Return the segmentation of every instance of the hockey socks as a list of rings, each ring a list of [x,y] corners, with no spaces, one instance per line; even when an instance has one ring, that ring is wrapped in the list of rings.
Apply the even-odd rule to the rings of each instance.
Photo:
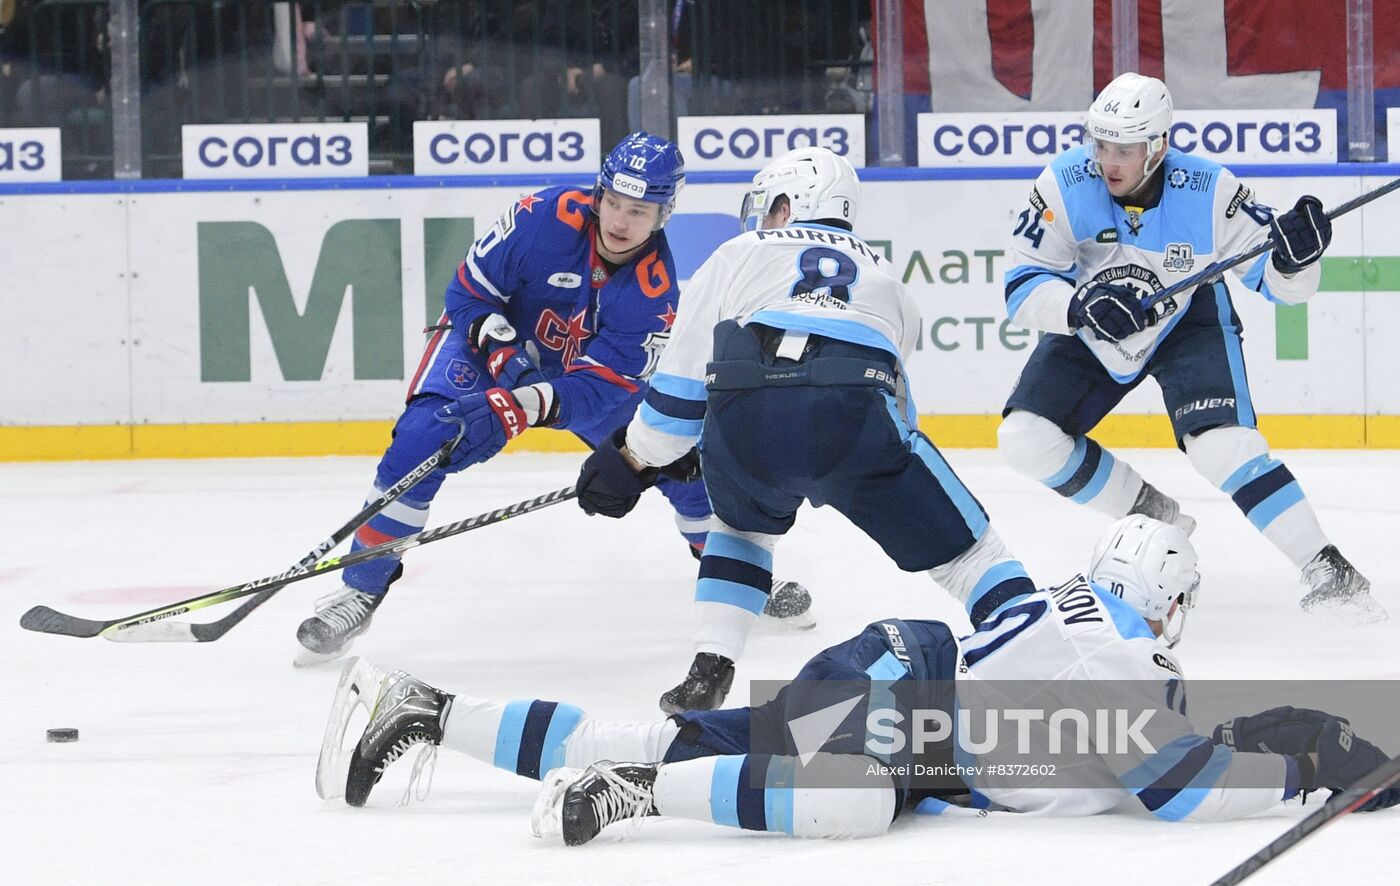
[[[351,553],[421,531],[427,524],[430,504],[401,498],[387,506],[356,531],[352,541]],[[343,578],[345,584],[357,590],[372,594],[381,594],[386,591],[400,560],[398,556],[384,556],[347,568]],[[384,491],[375,486],[367,502],[377,499]]]
[[[1327,540],[1301,488],[1286,466],[1265,454],[1241,466],[1220,487],[1229,495],[1251,523],[1301,569],[1327,544]]]
[[[772,584],[772,552],[777,537],[759,533],[740,532],[727,526],[716,518],[713,522],[700,563],[695,599],[700,606],[700,627],[697,637],[696,651],[717,654],[734,661],[740,657],[749,633],[767,604]]]
[[[504,702],[457,695],[444,728],[442,745],[513,773],[537,780],[553,769],[563,766],[582,768],[599,760],[629,760],[650,761],[663,759],[679,728],[669,720],[650,724],[626,724],[597,722],[574,705],[533,699]]]
[[[1285,465],[1270,456],[1267,443],[1257,429],[1231,426],[1211,429],[1185,440],[1186,452],[1199,473],[1231,497],[1250,522],[1300,569],[1311,561],[1328,543],[1314,512],[1294,477]]]
[[[709,757],[661,765],[652,797],[658,814],[751,830],[777,832],[804,837],[860,837],[884,834],[896,811],[894,787],[888,776],[883,776],[886,786],[838,789],[822,786],[818,782],[843,769],[849,777],[866,771],[876,761],[864,756],[818,754],[810,764],[822,767],[822,775],[810,776],[818,786],[807,788],[795,786],[804,765],[795,757],[750,754]]]
[[[999,449],[1013,468],[1043,484],[1062,496],[1116,518],[1129,513],[1144,481],[1136,470],[1088,437],[1072,437],[1046,418],[1021,410],[1015,410],[1005,419],[998,431]]]
[[[964,605],[974,626],[980,624],[1005,605],[1036,590],[1022,563],[1016,559],[1000,540],[994,529],[989,526],[981,537],[969,548],[947,563],[928,570],[929,576]]]

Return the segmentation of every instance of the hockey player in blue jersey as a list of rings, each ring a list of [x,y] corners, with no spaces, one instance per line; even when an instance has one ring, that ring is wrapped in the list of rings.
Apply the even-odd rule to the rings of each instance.
[[[1282,707],[1223,723],[1208,740],[1185,718],[1186,687],[1171,651],[1198,592],[1195,551],[1180,528],[1135,515],[1110,527],[1095,547],[1087,576],[1008,600],[972,634],[957,640],[941,622],[885,619],[813,657],[771,703],[758,707],[683,713],[653,724],[598,721],[574,705],[531,699],[504,702],[446,693],[402,672],[388,673],[359,658],[346,664],[329,718],[317,770],[318,795],[362,806],[388,766],[417,744],[447,747],[511,772],[544,782],[531,824],[535,834],[586,843],[611,823],[657,814],[811,838],[882,835],[902,809],[946,815],[949,798],[998,811],[1084,816],[1135,805],[1166,821],[1211,821],[1247,816],[1314,788],[1344,788],[1386,761],[1380,749],[1353,733],[1346,721],[1319,711]],[[886,732],[872,729],[870,709],[893,704],[908,722],[913,709],[950,711],[952,702],[966,709],[1006,686],[1035,686],[1034,708],[1072,708],[1087,690],[1098,708],[1144,708],[1154,713],[1140,732],[1150,747],[1123,752],[1098,745],[1067,779],[1044,773],[999,775],[996,763],[1024,757],[1014,730],[993,746],[980,748],[959,785],[948,790],[914,783],[902,752],[884,753]],[[1042,760],[1067,761],[1056,747],[1074,745],[1072,723],[1029,733]],[[802,747],[796,722],[849,695],[854,698]],[[358,706],[370,710],[370,720],[352,745],[343,747],[348,724]],[[793,737],[781,753],[755,751],[759,735]],[[1367,805],[1371,810],[1400,803],[1400,789],[1390,789]],[[836,778],[851,784],[843,790],[829,789]]]
[[[698,444],[714,516],[695,591],[700,620],[693,662],[683,681],[661,697],[666,712],[716,708],[723,700],[749,632],[767,603],[774,548],[804,502],[833,507],[878,543],[903,571],[924,571],[965,606],[975,625],[1006,598],[1035,589],[1024,568],[1000,539],[984,509],[917,425],[918,415],[904,367],[915,349],[920,325],[918,309],[889,263],[852,231],[860,199],[859,179],[848,161],[825,148],[810,147],[778,157],[757,174],[741,209],[743,233],[720,246],[691,278],[672,340],[635,418],[590,456],[580,473],[578,501],[585,511],[618,517],[628,512],[659,466],[669,464]]]
[[[1162,81],[1128,72],[1111,82],[1095,100],[1086,119],[1087,145],[1064,152],[1039,176],[1014,230],[1011,267],[1005,274],[1006,307],[1011,322],[1044,332],[1006,405],[999,433],[999,449],[1013,467],[1071,500],[1110,515],[1145,514],[1193,529],[1196,522],[1133,469],[1088,436],[1104,417],[1149,374],[1159,383],[1177,443],[1202,475],[1232,498],[1250,522],[1301,570],[1304,610],[1328,610],[1352,621],[1381,621],[1387,615],[1369,593],[1369,583],[1330,542],[1297,481],[1259,433],[1244,366],[1241,325],[1223,279],[1145,309],[1142,297],[1267,239],[1272,251],[1237,269],[1244,285],[1279,304],[1300,304],[1315,295],[1321,274],[1319,260],[1331,240],[1331,226],[1317,198],[1306,195],[1282,215],[1256,202],[1250,190],[1221,165],[1168,148],[1172,101]]]
[[[373,497],[394,483],[464,429],[450,463],[425,479],[356,532],[352,549],[368,547],[423,529],[431,502],[447,475],[491,458],[511,439],[532,426],[569,430],[593,446],[629,419],[669,337],[679,304],[675,265],[663,230],[685,180],[683,158],[671,141],[635,132],[609,152],[593,188],[551,187],[519,198],[471,247],[447,288],[444,308],[410,384],[406,406],[376,472]],[[344,586],[318,603],[316,614],[299,625],[299,665],[337,658],[364,629],[402,569],[396,558],[384,558],[345,570]],[[703,484],[662,477],[657,485],[674,506],[680,531],[698,557],[711,511]],[[806,591],[786,582],[787,606]]]

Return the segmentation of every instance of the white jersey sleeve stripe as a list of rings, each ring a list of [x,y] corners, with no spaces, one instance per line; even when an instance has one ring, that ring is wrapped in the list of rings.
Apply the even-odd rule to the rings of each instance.
[[[665,415],[654,408],[648,403],[644,401],[640,406],[638,414],[644,424],[648,427],[673,436],[695,438],[699,437],[703,424],[703,419],[683,419]]]
[[[699,380],[658,372],[651,377],[650,382],[652,388],[671,397],[689,400],[703,401],[707,399],[708,393],[703,382]]]

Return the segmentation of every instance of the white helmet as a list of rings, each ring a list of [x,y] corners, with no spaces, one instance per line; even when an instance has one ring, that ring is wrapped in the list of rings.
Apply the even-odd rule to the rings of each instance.
[[[1094,547],[1088,578],[1096,585],[1122,599],[1145,618],[1163,623],[1162,638],[1172,647],[1179,641],[1186,614],[1194,604],[1199,582],[1197,554],[1183,529],[1142,515],[1129,515],[1111,526]]]
[[[1144,177],[1150,176],[1160,162],[1155,156],[1165,143],[1172,124],[1173,105],[1169,91],[1161,80],[1131,72],[1120,75],[1107,85],[1091,105],[1086,120],[1086,133],[1091,145],[1096,140],[1121,144],[1146,143],[1148,155],[1144,161]]]
[[[745,196],[740,215],[742,229],[755,230],[780,195],[789,197],[792,221],[839,220],[853,226],[857,213],[860,193],[859,180],[849,161],[826,148],[814,146],[795,150],[773,160],[755,175],[750,192]]]

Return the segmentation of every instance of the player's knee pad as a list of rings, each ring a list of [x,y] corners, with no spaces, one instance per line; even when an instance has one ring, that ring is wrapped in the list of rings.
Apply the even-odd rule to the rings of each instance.
[[[1257,429],[1236,426],[1215,427],[1185,438],[1186,453],[1196,470],[1218,488],[1223,487],[1228,479],[1243,466],[1255,459],[1268,454],[1268,443]]]
[[[1074,453],[1075,440],[1046,418],[1021,410],[1014,410],[1002,422],[998,429],[998,448],[1008,463],[1019,472],[1040,481],[1052,476],[1062,468]]]

